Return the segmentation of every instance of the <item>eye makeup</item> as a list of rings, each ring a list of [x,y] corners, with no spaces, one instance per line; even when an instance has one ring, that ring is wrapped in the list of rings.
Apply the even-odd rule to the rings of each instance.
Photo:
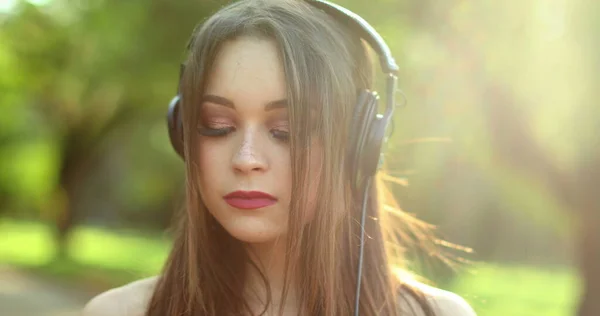
[[[281,141],[287,142],[289,139],[290,128],[289,125],[289,120],[286,112],[284,115],[278,115],[271,118],[272,119],[266,122],[269,128],[271,135],[275,138]]]
[[[232,126],[228,126],[216,128],[211,126],[206,126],[200,125],[197,130],[202,136],[216,137],[220,136],[224,136],[235,130],[235,127]]]
[[[201,116],[198,120],[197,132],[201,135],[211,137],[224,137],[231,133],[236,131],[239,124],[239,119],[235,118],[233,113],[226,108],[222,109],[212,106],[203,106],[201,112]],[[286,111],[276,110],[277,114],[267,114],[266,120],[264,121],[265,127],[269,132],[272,137],[279,141],[288,142],[289,138],[289,123]]]

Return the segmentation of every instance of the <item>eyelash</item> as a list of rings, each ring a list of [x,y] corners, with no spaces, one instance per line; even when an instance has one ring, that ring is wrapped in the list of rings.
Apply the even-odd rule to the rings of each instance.
[[[225,136],[231,132],[232,132],[236,129],[233,127],[219,128],[217,129],[205,127],[198,127],[198,131],[201,135],[209,137],[221,137]],[[270,134],[275,138],[281,141],[287,142],[289,139],[289,132],[273,129]]]

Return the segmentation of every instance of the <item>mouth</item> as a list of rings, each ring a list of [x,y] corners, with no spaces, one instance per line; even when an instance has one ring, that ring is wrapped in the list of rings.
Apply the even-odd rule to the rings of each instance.
[[[277,202],[277,198],[264,192],[258,191],[235,191],[228,194],[223,197],[226,202],[230,205],[236,208],[241,209],[257,209],[272,205]]]

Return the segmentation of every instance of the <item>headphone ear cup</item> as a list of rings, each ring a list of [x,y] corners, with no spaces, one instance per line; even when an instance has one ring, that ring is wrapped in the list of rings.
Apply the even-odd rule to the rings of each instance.
[[[370,145],[369,144],[371,137],[371,130],[376,119],[378,94],[374,92],[365,90],[360,93],[354,112],[349,141],[348,162],[348,166],[352,175],[352,179],[356,186],[360,186],[364,177],[371,174],[370,161],[372,160],[369,156]]]
[[[180,111],[180,96],[176,95],[171,101],[168,108],[167,121],[169,138],[173,148],[180,157],[184,160],[183,143],[183,126],[182,119]]]
[[[371,176],[375,174],[382,161],[382,146],[385,140],[386,124],[385,118],[381,115],[375,114],[371,122],[370,127],[367,133],[363,153],[362,169],[366,177],[367,176]]]

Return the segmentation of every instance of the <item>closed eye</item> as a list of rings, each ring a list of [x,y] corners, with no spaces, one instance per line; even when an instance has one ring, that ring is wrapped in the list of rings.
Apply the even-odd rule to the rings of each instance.
[[[233,127],[217,128],[212,128],[200,126],[199,128],[198,126],[198,131],[201,135],[211,137],[217,137],[224,136],[235,130],[235,128]]]
[[[214,128],[202,126],[198,126],[197,130],[200,135],[210,137],[220,137],[225,136],[234,131],[235,131],[235,127],[230,126],[221,128]],[[284,129],[274,128],[270,132],[274,138],[283,142],[289,142],[289,131]]]
[[[287,142],[289,139],[289,132],[287,131],[275,129],[274,128],[271,132],[272,136],[277,139],[282,141]]]

